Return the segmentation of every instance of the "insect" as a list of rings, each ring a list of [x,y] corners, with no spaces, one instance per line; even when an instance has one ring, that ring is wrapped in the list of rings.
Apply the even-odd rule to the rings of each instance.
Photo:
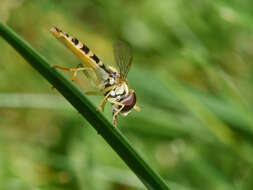
[[[121,41],[116,41],[113,46],[114,52],[114,57],[117,65],[119,69],[119,71],[113,67],[104,65],[100,59],[83,43],[77,39],[65,33],[61,30],[53,26],[50,31],[56,38],[60,40],[72,50],[75,55],[81,59],[83,63],[76,66],[76,68],[70,68],[62,67],[57,65],[53,65],[52,67],[71,72],[73,72],[72,81],[76,81],[77,72],[83,71],[86,76],[90,77],[89,73],[87,72],[89,69],[94,79],[96,88],[99,89],[99,92],[94,91],[85,93],[91,95],[100,95],[104,96],[103,100],[97,109],[97,111],[104,111],[104,107],[107,101],[112,104],[113,118],[112,116],[114,128],[116,125],[116,119],[117,115],[126,116],[134,109],[137,111],[141,111],[139,107],[135,105],[136,103],[136,95],[134,90],[130,89],[126,77],[132,63],[133,56],[130,47],[125,43]]]

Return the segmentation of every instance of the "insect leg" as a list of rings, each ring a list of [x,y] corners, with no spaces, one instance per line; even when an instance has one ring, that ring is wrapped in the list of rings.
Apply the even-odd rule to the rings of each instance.
[[[110,91],[114,90],[116,86],[114,85],[112,86],[110,86],[103,89],[102,93],[105,94]]]
[[[103,96],[104,95],[100,92],[92,91],[88,91],[86,92],[85,93],[85,94],[90,95],[99,95]]]
[[[73,68],[69,68],[56,65],[51,66],[54,68],[58,68],[58,69],[67,71],[71,72],[75,72],[74,73],[72,77],[72,78],[73,83],[76,79],[77,73],[78,71],[93,70],[92,68],[85,67]]]
[[[112,99],[108,99],[109,102],[113,104],[115,104],[121,106],[113,115],[113,126],[116,127],[116,118],[117,116],[124,107],[125,105],[119,102],[111,100]]]
[[[108,92],[106,95],[103,99],[100,105],[97,109],[97,111],[100,111],[101,109],[104,110],[104,106],[106,102],[106,101],[110,94],[112,90],[114,90],[116,87],[116,85],[112,86],[107,88],[110,88],[110,90],[105,91]],[[102,92],[104,95],[103,91]]]
[[[102,96],[105,95],[101,92],[91,91],[85,92],[86,95],[98,95]],[[102,112],[104,112],[104,108],[106,103],[106,100],[102,106]]]
[[[90,78],[90,76],[87,71],[88,70],[84,70],[82,71],[87,78]],[[76,68],[84,67],[84,65],[80,63],[79,63]]]

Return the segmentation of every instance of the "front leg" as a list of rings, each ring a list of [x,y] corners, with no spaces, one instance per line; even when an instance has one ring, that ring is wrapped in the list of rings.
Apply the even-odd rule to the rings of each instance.
[[[116,118],[117,116],[124,107],[125,105],[119,102],[109,99],[108,100],[109,102],[113,104],[115,104],[121,107],[113,114],[113,126],[116,127]]]
[[[92,91],[88,91],[84,93],[87,95],[96,95],[103,96],[103,93],[101,92]],[[103,104],[101,105],[100,105],[102,109],[102,112],[104,112],[104,108],[106,103],[105,99],[103,102],[102,100]],[[99,110],[100,107],[96,110],[99,111],[100,109]]]
[[[103,94],[107,93],[105,97],[103,99],[101,103],[97,109],[97,111],[100,111],[102,109],[104,112],[104,107],[107,99],[110,95],[110,94],[116,87],[116,85],[113,86],[112,86],[105,88],[102,92]]]

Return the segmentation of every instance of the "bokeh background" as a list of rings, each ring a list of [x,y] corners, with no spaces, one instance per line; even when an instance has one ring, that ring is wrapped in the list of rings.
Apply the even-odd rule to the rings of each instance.
[[[133,112],[126,118],[119,118],[118,128],[125,134],[131,143],[144,158],[166,181],[171,189],[184,190],[199,189],[214,190],[249,190],[253,188],[253,108],[253,62],[253,2],[249,0],[240,1],[234,0],[158,0],[78,0],[74,1],[60,0],[0,0],[0,21],[6,23],[28,42],[52,64],[74,67],[81,62],[49,33],[51,27],[56,26],[84,42],[108,65],[113,65],[112,43],[117,39],[123,39],[131,44],[134,54],[134,61],[128,77],[130,85],[137,92],[137,101],[142,110],[140,113]],[[144,189],[142,184],[90,125],[80,116],[60,94],[2,39],[0,39],[0,189],[37,190],[65,190],[69,189],[86,190],[135,190]],[[92,89],[92,85],[79,73],[77,85],[85,91]],[[111,107],[107,105],[104,115],[111,121]],[[100,97],[88,97],[97,107],[101,99]],[[71,77],[70,73],[63,72],[67,77]]]

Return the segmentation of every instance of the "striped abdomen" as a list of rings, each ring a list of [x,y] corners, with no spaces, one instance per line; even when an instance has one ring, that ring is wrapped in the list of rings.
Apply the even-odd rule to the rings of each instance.
[[[100,59],[84,44],[77,39],[63,32],[59,29],[55,27],[52,27],[50,31],[56,38],[62,40],[75,54],[77,56],[83,61],[86,66],[91,68],[95,70],[95,71],[99,70],[103,70],[105,72],[104,74],[108,73],[108,71],[107,69]]]

